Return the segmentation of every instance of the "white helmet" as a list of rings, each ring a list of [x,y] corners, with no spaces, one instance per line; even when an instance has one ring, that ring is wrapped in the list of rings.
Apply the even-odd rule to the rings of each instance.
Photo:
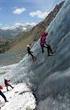
[[[30,45],[27,45],[27,47],[30,47]]]

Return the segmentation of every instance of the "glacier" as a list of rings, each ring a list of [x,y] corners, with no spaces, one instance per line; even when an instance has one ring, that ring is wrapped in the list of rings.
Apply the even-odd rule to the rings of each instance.
[[[48,58],[46,48],[44,54],[41,53],[41,47],[40,49],[39,39],[34,45],[32,48],[32,52],[33,51],[35,56],[37,57],[37,60],[34,64],[32,61],[31,57],[30,57],[27,55],[12,69],[4,75],[2,76],[1,77],[0,81],[2,81],[4,77],[9,77],[12,81],[12,82],[17,84],[22,82],[27,84],[27,85],[32,91],[36,99],[37,103],[37,105],[36,110],[70,110],[70,0],[66,0],[63,6],[59,12],[56,17],[49,26],[48,29],[45,30],[49,32],[48,39],[48,41],[47,41],[52,47],[56,52],[55,52],[54,56],[51,56],[49,57]]]

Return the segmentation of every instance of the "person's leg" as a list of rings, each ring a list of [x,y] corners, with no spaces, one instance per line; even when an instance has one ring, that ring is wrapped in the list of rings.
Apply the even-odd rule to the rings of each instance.
[[[6,90],[9,91],[8,89],[8,85],[6,85]]]
[[[33,62],[36,61],[36,57],[31,53],[30,54],[32,58]]]
[[[36,61],[36,57],[32,54],[33,52],[32,51],[28,51],[28,54],[31,55],[33,62]]]
[[[48,44],[45,44],[44,47],[47,48],[48,56],[50,56],[50,50]]]
[[[48,46],[47,48],[48,56],[50,56],[50,51]]]
[[[13,89],[15,87],[11,86],[11,84],[8,84],[8,86],[9,86]]]
[[[4,98],[5,102],[8,102],[5,95],[0,91],[0,95]]]
[[[54,53],[50,45],[48,45],[49,51],[49,52],[53,54]]]
[[[48,44],[47,44],[43,47],[47,48],[48,56],[50,56],[50,52],[52,55],[54,53],[50,45]]]
[[[43,54],[44,52],[44,47],[41,47],[42,51]]]

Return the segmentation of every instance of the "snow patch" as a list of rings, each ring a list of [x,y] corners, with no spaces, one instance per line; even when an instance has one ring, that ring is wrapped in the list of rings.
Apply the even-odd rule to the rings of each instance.
[[[4,88],[4,94],[6,95],[7,99],[9,102],[5,103],[5,107],[4,105],[1,109],[2,110],[25,110],[29,108],[29,109],[33,110],[35,107],[36,106],[34,97],[31,92],[31,90],[25,85],[27,84],[19,83],[21,84],[14,85],[14,89],[10,90],[11,91],[6,92]],[[4,101],[0,95],[0,99],[2,103],[3,102],[4,104]]]

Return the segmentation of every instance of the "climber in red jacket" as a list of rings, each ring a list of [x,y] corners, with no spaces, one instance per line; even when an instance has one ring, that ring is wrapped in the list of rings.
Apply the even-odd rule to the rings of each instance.
[[[48,36],[48,33],[46,32],[42,32],[44,33],[41,33],[40,41],[40,45],[42,50],[42,53],[44,53],[44,48],[47,48],[48,56],[49,56],[54,53],[53,52],[53,51],[50,45],[46,43],[46,40]],[[50,55],[50,53],[51,53],[51,54]]]
[[[3,98],[5,101],[6,102],[8,102],[6,97],[1,90],[4,88],[0,85],[0,94]]]
[[[10,83],[9,84],[10,80],[4,79],[4,83],[6,87],[7,91],[9,91],[8,88],[9,85],[13,90],[14,86],[13,88]]]

